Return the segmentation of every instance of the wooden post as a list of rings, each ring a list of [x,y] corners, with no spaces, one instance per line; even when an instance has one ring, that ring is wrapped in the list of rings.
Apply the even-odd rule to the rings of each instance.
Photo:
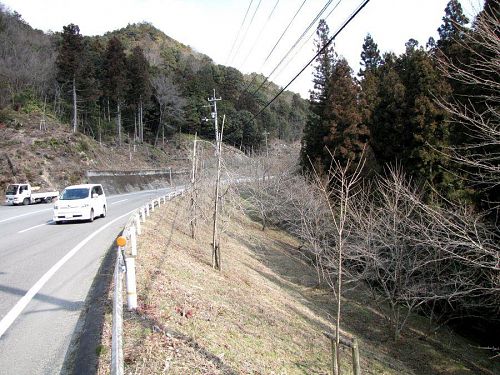
[[[215,193],[215,205],[214,209],[213,232],[213,240],[212,263],[212,267],[220,271],[221,270],[220,255],[220,247],[218,241],[218,222],[219,200],[219,191],[221,168],[221,162],[222,140],[225,119],[225,115],[224,115],[220,133],[217,138],[217,142],[216,144],[218,157],[216,186]]]
[[[361,375],[360,359],[359,354],[359,348],[357,339],[353,337],[339,335],[337,344],[337,335],[332,334],[328,332],[324,332],[324,335],[330,340],[331,346],[332,368],[332,375],[339,375],[341,374],[339,357],[337,355],[340,349],[340,345],[346,346],[352,349],[353,373],[355,375]]]
[[[331,346],[332,366],[332,374],[334,375],[338,375],[338,371],[337,352],[337,346],[336,342],[333,338],[329,341],[331,341]]]
[[[191,177],[191,213],[192,215],[190,223],[191,231],[191,237],[194,239],[196,236],[197,214],[196,205],[197,207],[196,196],[196,169],[197,164],[196,157],[196,151],[197,133],[195,133],[193,148],[192,174]]]
[[[359,353],[358,342],[356,338],[353,338],[352,347],[353,367],[353,374],[356,375],[361,375]]]

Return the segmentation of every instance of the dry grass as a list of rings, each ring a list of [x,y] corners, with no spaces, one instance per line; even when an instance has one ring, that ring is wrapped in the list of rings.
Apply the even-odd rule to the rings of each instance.
[[[211,226],[205,223],[198,226],[198,237],[195,241],[189,236],[187,199],[175,199],[154,212],[143,227],[144,233],[139,240],[137,272],[140,309],[133,313],[124,313],[124,344],[125,372],[131,374],[328,374],[330,367],[330,346],[322,331],[332,330],[333,295],[318,285],[315,271],[299,257],[296,240],[283,232],[276,230],[261,231],[259,225],[240,213],[235,216],[222,240],[222,272],[214,271],[211,266]],[[360,339],[363,374],[438,374],[455,375],[481,373],[495,373],[494,365],[482,357],[482,353],[463,340],[449,334],[431,338],[419,332],[424,323],[417,318],[411,323],[413,330],[396,345],[389,337],[382,318],[370,304],[368,295],[359,290],[346,293],[343,314],[345,331]],[[110,310],[104,332],[99,373],[109,373],[110,338]],[[350,372],[350,354],[345,349],[343,357],[344,374]]]

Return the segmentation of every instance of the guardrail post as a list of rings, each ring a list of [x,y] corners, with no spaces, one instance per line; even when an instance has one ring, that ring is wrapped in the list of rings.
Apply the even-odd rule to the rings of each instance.
[[[151,215],[150,214],[149,209],[149,203],[147,203],[145,207],[146,215],[147,216]]]
[[[126,277],[127,297],[127,301],[128,309],[131,310],[137,309],[137,296],[136,285],[135,262],[135,257],[128,257],[125,259],[126,267]]]
[[[151,211],[154,212],[155,204],[155,200],[153,200],[150,202],[151,206]]]
[[[123,312],[123,304],[122,295],[123,289],[122,284],[123,262],[122,252],[126,242],[124,237],[121,236],[117,238],[117,248],[118,252],[114,275],[114,285],[115,283],[113,298],[112,334],[111,373],[113,375],[123,375],[124,371],[123,352],[122,342],[123,320],[122,314]]]
[[[142,234],[141,230],[140,217],[140,213],[135,215],[135,219],[136,229],[137,235],[141,235]]]
[[[130,229],[130,235],[131,249],[131,253],[133,257],[137,256],[137,243],[136,234],[136,230],[135,226],[131,226]]]

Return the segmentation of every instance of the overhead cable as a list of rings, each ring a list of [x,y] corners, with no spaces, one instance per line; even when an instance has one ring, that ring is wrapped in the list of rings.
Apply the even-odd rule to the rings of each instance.
[[[250,55],[254,50],[258,43],[261,42],[261,38],[262,34],[270,20],[280,0],[276,0],[276,2],[264,24],[255,40],[255,41],[253,45],[249,50],[243,61],[244,64],[248,59]]]
[[[284,61],[297,46],[311,28],[315,25],[318,20],[328,7],[334,0],[328,0],[324,6],[316,16],[311,22],[306,29],[291,47],[274,68],[271,72],[259,86],[251,95],[255,95],[264,85],[268,81],[278,68],[282,65]]]
[[[298,14],[305,4],[307,0],[304,0],[298,9],[285,29],[271,50],[266,58],[261,65],[259,71],[262,71],[263,68],[266,63],[286,33]],[[254,76],[249,84],[248,84],[240,95],[240,97],[246,93],[251,85],[255,82],[256,76],[255,74]]]
[[[241,40],[231,61],[234,61],[239,52],[240,49],[242,45],[243,45],[251,25],[252,25],[254,19],[256,14],[260,7],[262,0],[259,0],[259,2],[252,16],[244,34]]]
[[[313,30],[306,39],[303,40],[303,42],[300,47],[296,49],[292,57],[288,59],[288,61],[281,67],[275,77],[279,77],[283,71],[287,68],[291,61],[293,61],[297,55],[299,51],[303,49],[304,47],[310,40],[316,32],[316,30]],[[329,17],[337,8],[342,1],[343,0],[338,0],[338,1],[335,5],[323,19],[327,20]]]
[[[242,30],[244,25],[250,9],[252,5],[253,1],[254,0],[250,0],[250,2],[245,14],[244,18],[241,24],[235,39],[233,43],[230,51],[226,60],[226,65],[228,65],[229,60],[231,56],[235,46],[240,34],[241,30]]]
[[[317,57],[325,51],[334,40],[340,33],[357,15],[369,2],[371,0],[364,0],[345,22],[342,25],[328,41],[313,57],[294,77],[287,85],[283,88],[255,115],[254,115],[250,121],[252,121],[256,118],[268,107],[297,79],[307,68],[311,64],[312,64]]]

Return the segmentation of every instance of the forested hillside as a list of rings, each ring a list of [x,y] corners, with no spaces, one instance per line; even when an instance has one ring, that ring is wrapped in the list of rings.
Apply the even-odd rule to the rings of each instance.
[[[285,92],[270,106],[259,114],[262,108],[279,88],[269,81],[263,84],[265,77],[254,74],[245,76],[234,68],[214,64],[211,59],[172,39],[148,23],[134,24],[102,36],[90,37],[81,35],[78,25],[69,24],[59,31],[49,35],[33,29],[16,12],[12,14],[2,9],[0,24],[0,108],[11,107],[17,110],[33,104],[69,123],[74,132],[81,132],[95,138],[120,144],[124,142],[137,143],[147,142],[156,145],[167,140],[176,132],[193,133],[212,138],[213,128],[205,119],[210,117],[207,98],[214,95],[223,99],[217,103],[219,115],[226,115],[224,141],[247,151],[256,150],[263,144],[265,131],[270,137],[290,141],[300,139],[308,110],[307,102],[294,93]]]

